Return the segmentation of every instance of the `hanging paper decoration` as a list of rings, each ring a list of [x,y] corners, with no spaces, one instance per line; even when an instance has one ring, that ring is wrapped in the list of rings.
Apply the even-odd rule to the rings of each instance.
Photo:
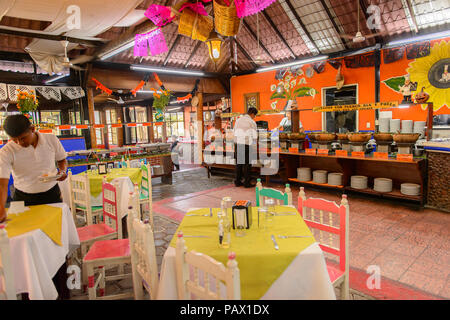
[[[72,100],[84,97],[85,95],[85,94],[84,90],[80,87],[61,87],[60,89],[62,94]]]
[[[203,4],[198,2],[196,3],[187,3],[183,4],[179,10],[179,12],[182,12],[185,8],[189,8],[193,11],[201,15],[206,16],[208,15]]]
[[[163,84],[160,79],[158,75],[155,73],[153,73],[153,75],[158,84],[161,88],[163,88]]]
[[[8,97],[7,90],[7,85],[3,83],[0,83],[0,101],[6,101]]]
[[[404,47],[401,47],[397,48],[383,49],[383,59],[385,64],[393,63],[394,62],[399,60],[403,58],[405,52],[405,48]]]
[[[103,92],[109,95],[111,95],[113,90],[109,89],[99,82],[97,79],[93,78],[92,79],[96,84],[96,89],[99,89]]]
[[[372,53],[364,54],[353,56],[345,57],[344,59],[346,68],[350,68],[371,67],[375,65],[375,55],[372,51]]]
[[[52,99],[57,101],[60,102],[62,97],[61,96],[61,92],[59,88],[57,87],[48,87],[42,86],[40,87],[35,87],[36,91],[48,100]]]
[[[332,59],[327,61],[333,68],[337,70],[341,65],[342,64],[340,59]]]
[[[145,83],[142,79],[141,81],[137,87],[130,92],[134,95],[132,96],[136,96],[136,92],[140,90],[145,84]]]
[[[8,88],[8,92],[9,98],[11,101],[16,102],[18,98],[18,92],[20,91],[24,91],[35,96],[36,94],[35,90],[33,86],[19,85],[12,84],[8,84],[7,86]]]
[[[325,61],[321,61],[321,62],[314,63],[313,66],[314,71],[319,74],[323,72],[325,67],[325,63],[326,63]]]
[[[177,101],[181,102],[182,101],[186,101],[192,98],[192,94],[189,94],[183,97],[177,97]]]
[[[265,8],[269,6],[277,0],[234,0],[236,7],[237,17],[241,18],[252,15],[264,10]]]
[[[406,55],[408,60],[410,60],[428,56],[430,53],[430,41],[426,41],[426,42],[419,43],[408,45],[406,48]]]
[[[135,38],[134,55],[135,57],[140,56],[148,56],[148,51],[147,49],[149,46],[151,55],[157,55],[168,51],[168,49],[163,32],[160,28],[158,28],[146,34],[136,34]]]
[[[148,8],[144,15],[148,18],[157,26],[161,27],[171,22],[175,17],[175,16],[171,14],[171,8],[169,7],[153,4],[148,7]]]

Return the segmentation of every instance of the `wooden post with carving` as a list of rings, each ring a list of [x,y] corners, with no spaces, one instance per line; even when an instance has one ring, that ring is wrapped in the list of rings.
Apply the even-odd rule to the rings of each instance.
[[[93,125],[95,124],[94,105],[94,97],[93,88],[88,88],[88,93],[87,97],[89,114],[89,122],[90,126],[89,126],[91,141],[91,148],[93,149],[97,148],[96,139],[96,134],[95,129]]]

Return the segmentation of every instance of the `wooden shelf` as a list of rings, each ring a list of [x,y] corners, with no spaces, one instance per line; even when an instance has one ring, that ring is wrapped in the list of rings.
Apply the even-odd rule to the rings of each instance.
[[[290,178],[287,180],[294,182],[309,185],[324,187],[336,189],[344,189],[344,186],[338,186],[326,184],[317,183],[312,181],[301,181],[295,178]]]
[[[316,155],[308,154],[305,152],[296,153],[288,152],[280,152],[280,154],[287,155],[293,155],[309,157],[314,157],[333,158],[340,159],[361,160],[373,161],[384,162],[398,162],[408,164],[415,164],[425,159],[421,157],[417,158],[413,158],[413,161],[400,161],[394,158],[382,159],[376,158],[372,156],[359,157],[345,156],[328,155],[328,156],[324,155],[314,154]]]
[[[345,189],[350,191],[368,194],[389,198],[402,199],[414,201],[418,201],[418,202],[422,201],[422,196],[414,196],[402,194],[399,189],[393,189],[393,191],[391,192],[379,192],[372,189],[366,188],[368,189],[357,189],[347,186]]]

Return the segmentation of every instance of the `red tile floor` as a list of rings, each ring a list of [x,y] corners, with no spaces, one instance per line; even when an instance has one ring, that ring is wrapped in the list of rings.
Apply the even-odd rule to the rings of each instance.
[[[419,210],[393,202],[388,202],[373,198],[365,198],[348,194],[350,213],[350,287],[365,294],[378,299],[450,299],[450,214],[428,209]],[[153,208],[155,212],[179,221],[183,219],[186,210],[190,208],[213,207],[219,207],[221,198],[225,196],[231,196],[233,200],[244,199],[255,201],[255,190],[230,185],[214,189],[198,192],[154,202]],[[369,289],[366,283],[370,275],[366,271],[369,265],[379,266],[382,277],[380,289]],[[322,198],[340,203],[340,195],[325,191],[315,191],[305,188],[306,196]],[[292,187],[294,205],[297,206],[298,186]],[[272,187],[282,190],[280,185],[273,185]]]

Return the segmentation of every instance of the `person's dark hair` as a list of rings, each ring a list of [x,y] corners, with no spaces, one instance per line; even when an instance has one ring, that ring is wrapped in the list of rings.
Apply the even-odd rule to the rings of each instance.
[[[256,116],[258,114],[258,110],[254,107],[250,107],[247,112],[247,114],[251,115],[252,114]]]
[[[25,132],[31,127],[31,123],[27,117],[21,114],[17,114],[15,115],[11,115],[6,118],[3,125],[3,128],[7,134],[11,137],[17,137],[24,133]]]

